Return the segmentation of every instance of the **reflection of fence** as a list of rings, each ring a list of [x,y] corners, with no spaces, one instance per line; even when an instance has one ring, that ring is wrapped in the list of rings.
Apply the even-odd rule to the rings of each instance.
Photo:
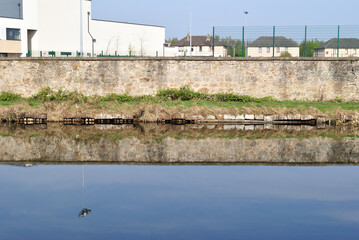
[[[299,47],[299,52],[298,56],[303,57],[338,57],[355,56],[359,57],[359,25],[354,25],[350,26],[278,26],[258,27],[254,26],[242,27],[213,27],[213,43],[218,42],[227,47],[228,55],[240,57],[249,56],[249,51],[257,51],[256,56],[261,56],[269,52],[271,57],[277,56],[283,54],[282,50],[284,49],[284,56],[289,45]]]

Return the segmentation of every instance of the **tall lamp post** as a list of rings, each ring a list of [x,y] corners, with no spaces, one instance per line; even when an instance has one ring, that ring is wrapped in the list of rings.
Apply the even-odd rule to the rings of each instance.
[[[245,23],[243,29],[243,35],[244,33],[244,29],[247,25],[247,20],[249,12],[249,11],[244,11],[245,17]],[[246,49],[247,49],[245,45],[244,34],[243,36],[242,43],[244,47],[244,56],[247,56],[246,52],[245,54]],[[248,47],[248,41],[247,43],[247,47]]]
[[[190,2],[190,57],[192,57],[192,0]]]
[[[247,24],[247,17],[249,13],[248,11],[244,11],[245,17],[245,27]]]
[[[84,166],[82,166],[82,184],[83,182],[82,186],[83,190],[82,194],[83,192],[82,205],[82,209],[80,213],[78,215],[79,218],[83,218],[87,216],[87,215],[91,213],[92,210],[85,208],[85,175]]]

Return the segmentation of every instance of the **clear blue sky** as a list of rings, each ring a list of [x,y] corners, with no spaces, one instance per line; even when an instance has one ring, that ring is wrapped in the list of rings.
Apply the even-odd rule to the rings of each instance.
[[[249,0],[245,1],[231,0],[192,0],[193,10],[193,35],[202,35],[212,33],[212,26],[240,26],[245,24],[244,10],[249,11],[248,20],[248,25],[253,26],[288,25],[355,25],[359,24],[359,0],[343,0],[339,1],[319,0],[304,0],[300,1],[284,0],[273,0],[269,1],[259,0]],[[183,38],[189,31],[189,18],[190,0],[177,1],[159,0],[133,0],[129,1],[113,0],[92,0],[93,4],[93,18],[121,21],[166,26],[166,38],[173,37]]]

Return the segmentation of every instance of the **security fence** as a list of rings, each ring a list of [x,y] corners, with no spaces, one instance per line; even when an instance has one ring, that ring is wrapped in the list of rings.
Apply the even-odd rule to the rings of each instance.
[[[343,26],[253,26],[213,27],[213,32],[207,36],[201,36],[206,38],[205,45],[198,46],[194,45],[190,48],[188,40],[183,46],[172,46],[169,44],[164,44],[162,49],[151,50],[143,47],[136,50],[131,48],[125,51],[103,50],[97,50],[93,53],[89,52],[44,50],[45,51],[29,51],[26,57],[133,57],[233,57],[359,57],[359,25],[347,25]]]
[[[359,57],[359,25],[353,25],[349,26],[271,26],[263,27],[251,26],[229,27],[213,27],[213,41],[214,45],[219,44],[223,46],[227,49],[227,55],[235,57],[277,57],[275,56],[289,57]]]

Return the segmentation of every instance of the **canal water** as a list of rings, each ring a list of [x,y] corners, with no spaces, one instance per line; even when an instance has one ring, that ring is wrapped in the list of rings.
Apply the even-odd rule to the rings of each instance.
[[[236,126],[133,126],[118,128],[108,126],[103,128],[50,125],[45,127],[2,126],[0,137],[1,144],[0,187],[0,239],[201,239],[359,239],[359,187],[357,138],[357,129],[348,128],[332,129],[322,129],[299,127],[285,127],[270,129],[247,129]],[[242,162],[241,157],[251,155]],[[66,156],[69,161],[55,154]],[[223,147],[216,150],[215,144]],[[106,161],[105,157],[110,157],[112,161]],[[308,163],[310,156],[314,161]],[[107,154],[112,150],[116,154]],[[224,157],[233,158],[225,161]],[[196,161],[196,156],[202,159]]]

